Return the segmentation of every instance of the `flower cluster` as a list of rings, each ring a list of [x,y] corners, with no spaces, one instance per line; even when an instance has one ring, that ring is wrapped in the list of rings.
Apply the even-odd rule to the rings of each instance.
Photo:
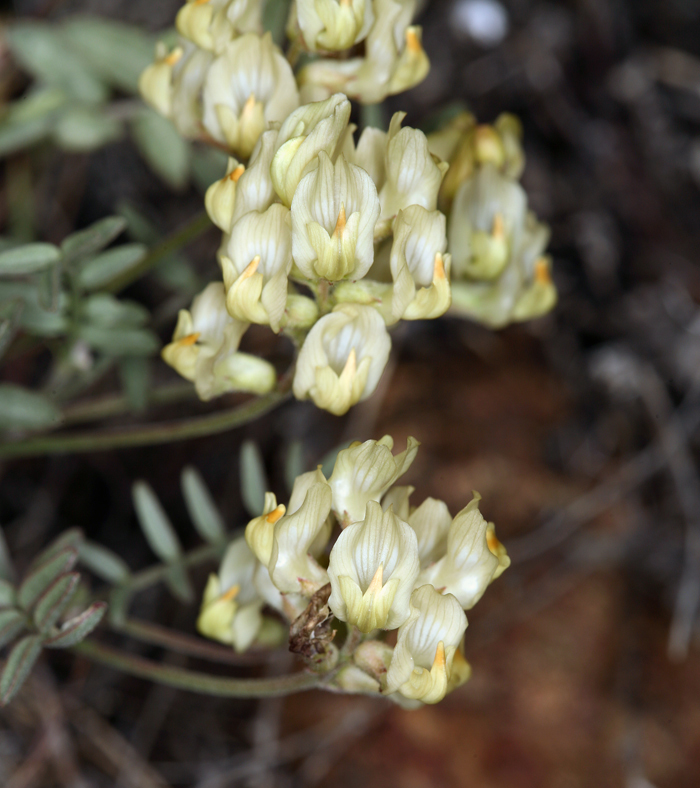
[[[391,343],[387,328],[401,320],[431,319],[443,314],[450,306],[450,257],[447,253],[446,218],[437,208],[438,193],[447,165],[431,155],[424,133],[401,125],[403,114],[396,113],[387,132],[367,127],[355,144],[349,122],[351,106],[345,94],[335,94],[328,99],[296,108],[279,127],[263,131],[247,167],[231,158],[226,176],[210,187],[204,200],[210,217],[224,233],[219,253],[223,284],[210,285],[188,311],[182,310],[173,341],[163,352],[164,359],[195,384],[202,399],[230,390],[265,392],[275,384],[267,366],[252,367],[249,357],[235,351],[249,323],[265,325],[292,338],[299,349],[293,384],[294,395],[338,415],[374,392],[388,359]]]
[[[315,669],[336,671],[335,684],[346,691],[383,693],[401,702],[435,703],[468,678],[470,671],[460,646],[468,622],[464,610],[473,607],[489,585],[511,563],[491,524],[479,512],[479,494],[452,519],[445,502],[429,498],[416,508],[409,504],[413,488],[395,484],[415,459],[419,443],[410,437],[405,451],[392,455],[393,439],[388,436],[355,444],[339,452],[332,474],[327,480],[320,469],[297,476],[288,505],[278,504],[273,493],[267,493],[263,513],[249,522],[244,536],[231,543],[217,575],[210,575],[197,627],[205,635],[243,650],[265,636],[264,606],[270,606],[291,624],[291,644]],[[344,657],[331,640],[345,621]],[[386,631],[397,630],[394,648],[385,642]]]
[[[493,328],[538,317],[550,311],[556,302],[557,294],[551,278],[551,260],[545,254],[550,232],[528,208],[527,197],[518,180],[524,167],[520,122],[512,115],[502,114],[493,125],[477,125],[473,116],[463,112],[445,128],[429,137],[431,151],[451,164],[441,190],[440,206],[448,215],[448,238],[452,259],[452,313],[466,316]]]
[[[262,34],[262,0],[189,0],[178,12],[176,23],[181,40],[172,51],[159,44],[155,62],[141,74],[140,91],[148,103],[173,122],[183,136],[212,141],[239,158],[248,159],[263,131],[273,122],[282,122],[301,102],[324,99],[341,90],[361,102],[373,103],[414,86],[426,77],[430,65],[420,43],[420,28],[410,25],[418,0],[303,0],[293,3],[287,30],[290,42],[286,58],[269,33]],[[306,63],[295,76],[292,65],[304,51]]]

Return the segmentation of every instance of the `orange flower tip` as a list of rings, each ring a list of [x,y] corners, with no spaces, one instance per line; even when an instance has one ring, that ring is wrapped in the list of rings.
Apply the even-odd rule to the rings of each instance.
[[[345,365],[341,374],[342,377],[354,377],[357,367],[357,357],[355,348],[352,348],[348,357],[346,361]]]
[[[342,237],[344,230],[346,226],[346,215],[345,208],[342,202],[341,205],[333,235],[335,237]]]
[[[343,6],[347,7],[351,7],[352,5],[353,0],[340,0],[340,5]]]
[[[434,660],[433,665],[433,669],[444,670],[446,663],[446,659],[444,643],[443,641],[440,641],[437,646]]]
[[[492,236],[496,239],[502,239],[505,234],[504,222],[503,217],[501,213],[497,213],[494,217],[493,221]]]
[[[177,341],[180,346],[191,346],[196,343],[200,336],[200,332],[195,332],[184,337]]]
[[[446,278],[443,258],[441,254],[437,253],[435,257],[434,268],[434,280],[442,280]]]
[[[534,269],[535,281],[539,284],[544,285],[548,285],[552,283],[549,267],[545,258],[541,257],[535,263]]]
[[[422,53],[422,47],[420,39],[418,35],[414,29],[409,28],[406,32],[406,41],[407,49],[412,53],[416,55]]]
[[[240,585],[236,584],[223,593],[221,599],[224,601],[229,601],[233,600],[237,596],[240,591]]]
[[[235,183],[237,182],[245,171],[245,165],[240,164],[228,175],[229,179]]]
[[[210,2],[210,0],[194,0],[194,5],[198,6],[203,5],[204,5]]]
[[[377,569],[367,589],[367,593],[371,595],[377,594],[381,591],[383,584],[383,564],[380,564]]]
[[[241,275],[241,279],[249,278],[255,274],[259,266],[261,261],[261,255],[256,255],[247,267],[246,267]]]
[[[486,539],[488,548],[493,554],[497,554],[502,545],[495,535],[494,533],[488,533]]]
[[[271,524],[274,524],[279,521],[286,511],[286,505],[280,504],[273,510],[269,512],[266,516],[266,521]]]
[[[169,66],[174,66],[181,58],[183,54],[183,51],[181,47],[177,47],[164,58],[163,62]]]
[[[240,117],[244,117],[252,112],[255,108],[256,102],[255,94],[251,93],[245,103]]]

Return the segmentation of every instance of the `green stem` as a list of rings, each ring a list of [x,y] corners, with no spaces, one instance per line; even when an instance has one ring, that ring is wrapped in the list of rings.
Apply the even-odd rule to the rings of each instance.
[[[118,292],[140,278],[163,259],[197,238],[210,228],[214,226],[208,216],[206,212],[201,212],[188,221],[183,227],[154,246],[138,265],[123,273],[118,275],[105,285],[103,289],[110,292]]]
[[[64,409],[63,414],[63,424],[70,424],[89,421],[96,421],[120,415],[129,412],[129,404],[127,398],[121,394],[114,394],[94,399],[80,401]],[[178,383],[161,386],[149,392],[148,399],[149,404],[168,404],[194,398],[195,390],[191,383],[184,381]]]
[[[279,405],[290,395],[286,392],[276,391],[267,395],[253,399],[232,409],[180,420],[148,425],[43,436],[17,441],[8,441],[0,445],[0,459],[23,457],[51,454],[89,452],[167,443],[210,435],[232,429],[255,420]]]
[[[257,653],[249,652],[242,654],[237,653],[230,647],[226,647],[197,638],[182,632],[175,631],[157,624],[132,618],[128,618],[121,622],[112,624],[112,628],[121,633],[142,642],[157,646],[189,656],[208,660],[214,662],[239,666],[256,665],[269,660],[270,652]]]
[[[165,665],[88,640],[84,641],[73,648],[75,652],[89,659],[133,676],[176,688],[222,697],[254,698],[283,696],[316,688],[323,688],[329,679],[304,672],[278,677],[245,679],[227,678],[181,668]]]

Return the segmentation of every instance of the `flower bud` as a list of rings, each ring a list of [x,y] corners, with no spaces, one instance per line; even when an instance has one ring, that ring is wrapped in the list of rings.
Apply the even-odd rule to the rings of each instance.
[[[270,175],[270,167],[275,150],[278,131],[274,129],[264,132],[253,151],[248,166],[240,176],[237,185],[230,229],[246,214],[252,211],[265,212],[275,201],[276,197]]]
[[[367,504],[365,520],[350,525],[341,533],[331,551],[328,572],[332,590],[328,605],[339,619],[357,627],[365,634],[377,628],[393,629],[402,624],[409,616],[409,600],[419,569],[416,535],[414,531],[391,511],[383,512],[379,503],[371,501]]]
[[[401,122],[406,113],[395,113],[390,124],[385,160],[386,179],[379,195],[382,219],[388,219],[394,216],[401,210],[415,204],[421,206],[429,211],[435,210],[437,203],[437,197],[442,179],[449,165],[445,162],[436,163],[429,152],[427,139],[421,131],[409,127],[401,128]]]
[[[262,624],[262,617],[260,612],[263,602],[258,596],[254,587],[253,580],[258,564],[255,557],[248,547],[244,538],[239,538],[230,544],[222,561],[218,574],[211,574],[207,583],[197,624],[197,628],[204,636],[233,646],[239,652],[245,651],[256,638]]]
[[[365,37],[374,20],[374,16],[370,0],[296,0],[296,21],[303,38],[303,43],[308,50],[342,51],[348,49]]]
[[[411,597],[411,613],[408,619],[399,629],[397,641],[387,675],[387,693],[399,692],[404,697],[430,704],[436,703],[443,699],[448,692],[465,682],[469,678],[470,670],[459,649],[467,624],[467,618],[455,597],[450,594],[442,595],[429,584],[416,588]]]
[[[200,49],[188,41],[182,41],[182,55],[173,66],[172,74],[171,111],[167,116],[173,123],[180,134],[187,138],[196,139],[202,137],[202,88],[214,56],[208,51]]]
[[[281,328],[287,331],[303,330],[308,329],[318,320],[319,314],[318,304],[311,298],[294,293],[288,293],[286,302],[285,311],[281,323]]]
[[[305,474],[300,483],[306,489],[302,504],[294,511],[283,516],[275,525],[269,568],[271,578],[276,587],[284,593],[299,593],[310,596],[329,581],[326,572],[311,555],[312,549],[320,536],[324,536],[327,541],[330,532],[326,526],[331,509],[331,489],[319,470],[311,474]],[[302,490],[298,490],[296,498],[300,496]]]
[[[334,308],[333,312],[322,317],[310,330],[298,356],[293,385],[294,396],[301,400],[311,398],[317,406],[336,415],[342,415],[354,404],[369,397],[375,390],[388,359],[391,346],[391,342],[383,320],[372,307],[349,304],[340,304]]]
[[[241,391],[263,394],[273,389],[276,383],[276,374],[273,366],[262,359],[238,351],[239,342],[249,325],[231,317],[226,310],[224,288],[220,282],[209,284],[194,300],[190,311],[184,309],[180,311],[172,342],[163,349],[162,358],[186,379],[194,382],[200,399],[207,400],[229,391]]]
[[[412,205],[398,213],[394,226],[394,238],[391,253],[390,264],[394,284],[392,302],[392,317],[394,321],[401,319],[433,319],[443,314],[449,307],[451,300],[450,286],[448,280],[450,255],[442,256],[446,246],[445,225],[446,221],[444,215],[438,211],[428,211],[418,205]],[[444,269],[447,260],[448,272]]]
[[[281,125],[277,142],[278,149],[273,158],[270,173],[275,190],[285,205],[290,206],[297,186],[302,178],[310,168],[316,165],[318,154],[322,151],[332,158],[346,131],[351,109],[350,103],[344,95],[338,93],[327,100],[304,105],[292,112]]]
[[[229,158],[225,176],[211,185],[207,190],[205,196],[205,207],[210,218],[224,233],[230,233],[232,225],[232,220],[236,199],[237,182],[246,170],[235,158]]]
[[[238,33],[259,32],[262,26],[261,21],[262,4],[256,0],[187,0],[186,4],[179,11],[176,18],[176,26],[180,34],[201,48],[218,54]]]
[[[442,558],[422,571],[417,584],[430,583],[438,590],[454,595],[464,609],[469,609],[477,603],[490,583],[501,574],[511,563],[502,544],[496,539],[494,523],[487,523],[481,514],[478,507],[481,496],[475,492],[473,499],[453,520],[448,531],[446,552]]]
[[[404,451],[394,456],[391,451],[393,447],[393,439],[388,434],[378,441],[372,440],[354,444],[339,452],[329,483],[333,492],[333,509],[342,525],[363,520],[368,502],[373,501],[378,502],[387,491],[408,469],[415,458],[420,443],[410,436]]]
[[[350,663],[342,667],[335,676],[333,681],[334,685],[340,688],[344,693],[357,694],[378,695],[381,690],[380,683],[366,672],[359,667]]]
[[[297,186],[292,203],[291,214],[293,233],[293,254],[296,265],[308,279],[325,279],[331,281],[349,278],[360,279],[366,274],[372,264],[374,252],[374,229],[380,210],[376,187],[367,173],[359,167],[346,162],[342,154],[333,165],[328,154],[322,151],[318,155],[319,164],[317,168],[303,177]]]
[[[299,97],[291,67],[273,42],[270,32],[261,37],[249,32],[229,43],[209,68],[203,90],[203,125],[215,140],[227,146],[237,155],[248,159],[267,124],[273,121],[281,121],[299,105]]]
[[[274,526],[285,514],[286,508],[283,504],[277,505],[275,493],[265,492],[263,513],[248,522],[245,532],[245,539],[249,547],[258,559],[266,568],[269,564],[273,548],[274,536]]]
[[[406,91],[423,81],[429,72],[430,62],[421,44],[422,28],[417,26],[410,26],[405,33],[405,43],[397,59],[387,90],[390,95]]]
[[[288,209],[279,204],[273,204],[263,213],[253,211],[242,217],[233,227],[227,249],[228,255],[221,257],[225,288],[227,292],[226,304],[230,314],[238,319],[263,324],[269,324],[275,333],[279,330],[287,298],[288,277],[292,264],[291,246],[292,240]]]
[[[393,648],[384,642],[379,640],[366,640],[359,644],[353,653],[353,661],[357,667],[361,669],[375,679],[382,689],[386,689],[386,676],[393,654]]]
[[[154,63],[146,67],[139,77],[138,86],[142,98],[159,113],[169,119],[172,114],[172,90],[173,70],[175,65],[183,56],[183,47],[175,47],[169,54],[160,41],[156,51],[156,59]]]

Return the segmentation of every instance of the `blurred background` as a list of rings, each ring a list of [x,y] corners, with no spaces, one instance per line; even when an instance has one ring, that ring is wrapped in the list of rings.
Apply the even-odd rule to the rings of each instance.
[[[464,649],[474,677],[439,705],[408,712],[388,702],[315,692],[266,701],[219,700],[154,686],[61,653],[46,658],[14,704],[0,712],[0,782],[7,786],[194,786],[459,788],[690,788],[700,785],[700,480],[695,459],[700,413],[700,5],[697,0],[449,0],[426,3],[418,20],[433,68],[423,85],[388,102],[381,112],[408,110],[407,124],[429,129],[445,106],[461,102],[484,123],[506,110],[522,118],[527,162],[523,180],[533,211],[553,229],[550,247],[560,299],[553,315],[496,333],[454,318],[403,325],[393,336],[393,356],[378,394],[339,420],[305,403],[289,402],[247,428],[165,446],[6,461],[0,467],[0,520],[20,569],[51,538],[72,525],[119,553],[133,569],[153,561],[135,520],[129,489],[136,478],[150,482],[187,546],[198,543],[182,503],[178,476],[187,463],[199,469],[230,527],[246,524],[239,483],[239,450],[244,439],[258,442],[273,490],[284,496],[284,458],[291,444],[299,441],[307,469],[344,441],[392,435],[400,449],[411,434],[423,445],[405,481],[417,487],[413,498],[440,497],[456,513],[477,489],[514,563],[470,614]],[[13,152],[3,160],[0,223],[53,242],[105,215],[132,210],[162,237],[202,209],[202,188],[219,175],[205,153],[196,154],[188,177],[167,184],[147,167],[132,140],[124,137],[90,154],[50,146]],[[177,311],[216,271],[217,232],[212,229],[181,253],[179,285],[158,269],[126,292],[156,312],[161,340],[169,339]],[[155,32],[172,25],[179,1],[143,4],[134,0],[18,0],[1,5],[8,24],[14,16],[58,20],[77,12],[104,15]],[[198,604],[181,605],[158,586],[137,598],[135,614],[192,633]],[[216,667],[121,638],[122,646],[158,659],[239,676],[289,672],[291,656]],[[20,96],[28,80],[0,38],[0,102]],[[31,386],[46,368],[42,354],[17,354],[4,368],[5,379]],[[248,340],[282,363],[290,353],[285,341],[261,332]],[[186,401],[158,411],[172,416],[207,412],[219,406]],[[152,379],[172,382],[175,373],[154,362]],[[212,566],[194,573],[198,594]],[[116,372],[92,391],[114,389]]]

